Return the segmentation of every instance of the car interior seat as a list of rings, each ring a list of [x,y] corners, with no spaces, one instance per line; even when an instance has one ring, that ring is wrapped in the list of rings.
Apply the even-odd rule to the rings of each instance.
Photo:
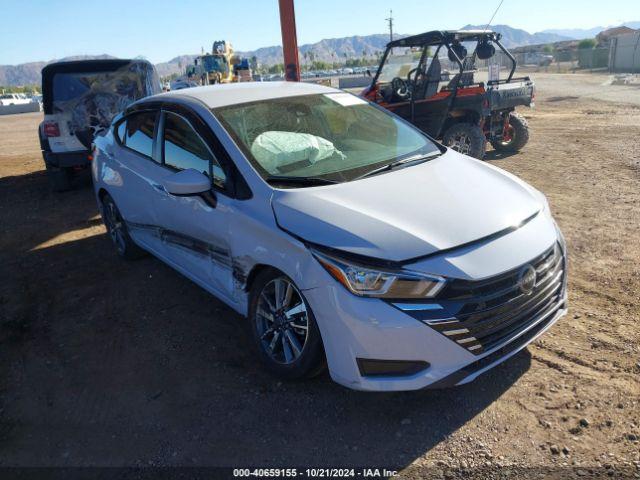
[[[438,58],[434,57],[425,74],[417,77],[416,84],[416,91],[415,99],[419,100],[431,97],[437,93],[442,71],[440,62]]]
[[[436,94],[438,90],[439,83],[441,79],[441,64],[438,58],[434,56],[428,70],[426,76],[426,83],[423,98],[428,98]]]

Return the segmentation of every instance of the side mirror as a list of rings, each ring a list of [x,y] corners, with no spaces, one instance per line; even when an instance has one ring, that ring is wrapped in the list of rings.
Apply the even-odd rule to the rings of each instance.
[[[162,183],[167,192],[173,195],[184,196],[199,195],[210,191],[212,186],[209,177],[194,169],[187,169],[173,174],[163,179]]]

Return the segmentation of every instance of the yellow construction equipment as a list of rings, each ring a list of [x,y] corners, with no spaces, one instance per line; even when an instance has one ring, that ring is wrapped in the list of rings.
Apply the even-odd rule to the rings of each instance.
[[[249,81],[251,77],[250,69],[247,75],[248,64],[239,57],[235,55],[231,43],[223,40],[213,42],[212,52],[199,56],[195,61],[195,65],[194,74],[199,75],[201,85],[209,85],[219,83],[228,83],[240,81]]]

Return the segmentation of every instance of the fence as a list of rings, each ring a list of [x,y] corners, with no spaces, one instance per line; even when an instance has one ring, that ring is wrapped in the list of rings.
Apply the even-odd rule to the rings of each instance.
[[[587,69],[607,68],[609,63],[609,48],[596,48],[592,49],[578,49],[578,64],[580,68]]]
[[[613,37],[610,44],[609,63],[609,69],[613,72],[621,72],[636,73],[640,72],[640,32],[632,33]]]
[[[26,104],[8,105],[0,105],[0,115],[5,115],[21,113],[33,112],[37,112],[42,110],[42,104],[39,102],[31,102]]]

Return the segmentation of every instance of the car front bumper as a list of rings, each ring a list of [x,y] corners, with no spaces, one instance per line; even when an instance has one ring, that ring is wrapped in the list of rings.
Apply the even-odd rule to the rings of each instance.
[[[356,390],[394,391],[449,387],[470,382],[486,371],[517,353],[542,334],[567,312],[566,248],[561,234],[549,217],[541,216],[526,226],[497,240],[446,253],[411,265],[412,270],[439,274],[449,278],[463,278],[467,281],[484,283],[495,278],[502,283],[504,276],[536,261],[546,276],[538,282],[539,289],[527,297],[523,295],[521,304],[507,302],[501,306],[499,316],[483,314],[485,318],[464,320],[445,310],[427,312],[421,304],[406,304],[352,295],[319,266],[319,287],[306,289],[304,293],[314,313],[322,336],[330,374],[336,382]],[[364,375],[357,359],[414,362],[427,367],[405,375]],[[483,332],[485,320],[501,330],[505,316],[506,328],[504,336]],[[442,303],[437,297],[433,302]]]
[[[352,389],[374,391],[402,391],[426,388],[443,388],[467,383],[517,353],[543,333],[567,312],[565,296],[556,306],[553,311],[538,319],[499,345],[479,355],[475,355],[429,326],[379,299],[362,298],[349,294],[341,286],[330,286],[305,291],[305,295],[314,312],[323,338],[330,374],[334,381]],[[408,375],[383,375],[367,376],[362,374],[358,365],[358,359],[367,359],[418,362],[425,362],[429,365],[419,372]]]

